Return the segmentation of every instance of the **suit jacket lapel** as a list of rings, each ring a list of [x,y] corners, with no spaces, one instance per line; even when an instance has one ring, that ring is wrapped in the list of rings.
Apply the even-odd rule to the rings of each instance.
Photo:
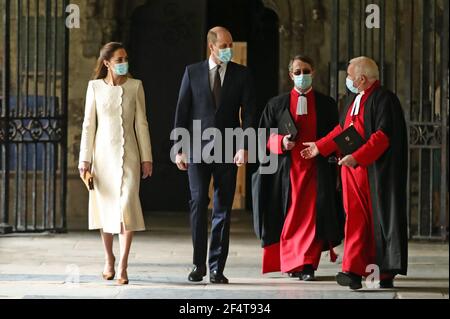
[[[209,64],[208,60],[206,60],[203,65],[202,75],[201,82],[201,86],[210,93],[206,95],[209,97],[210,106],[211,104],[214,109],[215,104],[213,94],[211,90],[210,84],[209,73]]]
[[[221,94],[220,104],[218,108],[216,109],[218,109],[223,106],[222,105],[225,97],[230,89],[231,84],[233,77],[234,68],[234,64],[233,62],[229,62],[227,66],[225,75],[222,87]]]

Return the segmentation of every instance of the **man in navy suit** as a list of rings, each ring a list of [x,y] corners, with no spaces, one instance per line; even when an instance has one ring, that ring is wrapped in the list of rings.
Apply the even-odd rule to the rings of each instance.
[[[208,60],[187,66],[181,84],[175,119],[175,129],[184,129],[189,131],[192,142],[190,147],[178,152],[175,159],[179,169],[188,172],[191,197],[190,204],[190,214],[193,244],[193,269],[187,279],[194,282],[202,281],[206,273],[206,267],[208,236],[208,218],[207,213],[209,201],[208,193],[211,176],[214,181],[214,191],[211,234],[208,263],[210,272],[210,283],[228,284],[228,279],[223,275],[229,247],[230,217],[236,186],[237,167],[246,164],[248,157],[248,141],[232,143],[234,157],[227,162],[222,155],[218,161],[217,152],[223,153],[225,143],[217,143],[218,135],[224,136],[225,129],[241,128],[241,116],[242,118],[242,129],[254,128],[255,120],[255,93],[249,70],[244,66],[231,62],[233,41],[230,31],[222,27],[215,27],[208,32],[208,44],[211,54]],[[220,134],[212,134],[210,140],[192,141],[193,136],[215,128]],[[202,155],[206,147],[212,151],[207,153],[214,157],[214,161],[206,160]],[[192,145],[196,143],[202,147],[196,149]]]

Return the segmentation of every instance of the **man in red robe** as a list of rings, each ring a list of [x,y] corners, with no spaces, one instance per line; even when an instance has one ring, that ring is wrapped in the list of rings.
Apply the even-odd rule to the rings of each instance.
[[[259,235],[263,245],[263,273],[280,271],[304,281],[315,280],[314,272],[318,267],[322,251],[330,250],[331,259],[335,260],[333,248],[341,242],[343,234],[343,222],[339,218],[343,213],[336,187],[336,164],[330,162],[327,157],[321,157],[313,161],[303,159],[300,154],[304,142],[325,136],[338,122],[337,106],[334,100],[313,90],[312,85],[314,70],[313,60],[304,56],[295,56],[289,66],[290,75],[294,83],[294,87],[291,92],[274,98],[267,105],[263,113],[260,128],[278,128],[288,111],[298,130],[297,136],[274,134],[268,138],[267,149],[279,156],[277,172],[271,176],[261,176],[265,184],[270,186],[271,190],[264,195],[257,191],[254,200],[263,200],[253,206],[263,208],[253,213],[263,221],[258,223],[264,228]]]
[[[325,156],[338,150],[335,138],[352,125],[365,140],[365,144],[354,152],[340,159],[344,207],[347,215],[345,229],[344,252],[342,270],[336,277],[338,284],[355,289],[362,288],[361,279],[368,276],[373,268],[368,265],[377,265],[381,274],[379,279],[381,288],[392,288],[395,274],[406,274],[407,264],[406,183],[407,151],[406,126],[402,109],[396,96],[380,86],[378,67],[374,61],[366,57],[361,57],[351,60],[348,68],[347,87],[353,94],[341,117],[341,123],[325,137],[314,143],[305,143],[308,148],[304,149],[301,154],[307,160],[319,155]]]

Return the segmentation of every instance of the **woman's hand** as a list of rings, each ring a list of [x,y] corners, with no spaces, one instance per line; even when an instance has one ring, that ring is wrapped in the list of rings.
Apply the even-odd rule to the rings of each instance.
[[[142,170],[142,178],[145,179],[152,176],[153,166],[152,162],[142,162],[141,166]]]
[[[88,162],[80,162],[78,169],[79,169],[80,176],[84,178],[85,176],[86,172],[90,172],[90,166],[92,165]]]

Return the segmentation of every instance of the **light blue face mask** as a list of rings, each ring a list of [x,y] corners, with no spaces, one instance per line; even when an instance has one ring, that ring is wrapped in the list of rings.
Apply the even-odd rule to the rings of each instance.
[[[346,85],[349,90],[350,91],[355,94],[359,94],[359,92],[358,88],[354,87],[354,81],[352,81],[348,76],[346,79]]]
[[[114,71],[116,75],[121,75],[119,76],[127,75],[128,73],[129,66],[128,62],[126,62],[124,63],[116,64],[114,67]]]
[[[219,50],[219,54],[218,56],[219,60],[223,63],[227,63],[231,61],[233,56],[233,53],[231,48],[227,48],[225,49],[221,49]]]
[[[312,84],[313,79],[311,74],[303,74],[301,75],[294,75],[294,79],[295,87],[304,91],[310,88]]]

